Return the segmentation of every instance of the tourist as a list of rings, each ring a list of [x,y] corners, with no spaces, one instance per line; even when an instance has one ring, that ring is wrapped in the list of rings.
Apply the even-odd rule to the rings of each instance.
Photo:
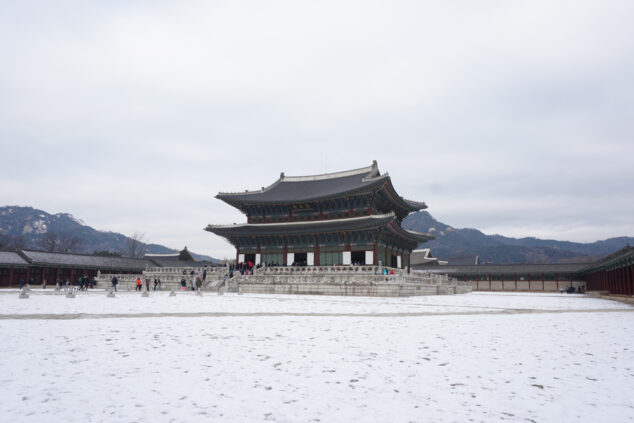
[[[181,280],[181,290],[186,290],[186,279],[183,277]]]
[[[158,281],[155,277],[154,281],[154,285],[153,290],[156,291],[157,289]]]
[[[42,289],[46,289],[47,284],[47,280],[45,279],[43,279],[43,282]]]
[[[203,272],[202,279],[204,281],[206,280],[207,272],[206,268]]]
[[[196,290],[200,290],[200,289],[202,285],[202,280],[200,276],[196,276],[196,282],[195,280],[196,286]]]
[[[21,279],[20,282],[20,290],[22,290],[23,289],[25,284],[25,280],[23,279]]]
[[[116,292],[117,290],[118,279],[116,275],[114,275],[111,280],[111,282],[113,290],[114,291]]]
[[[150,278],[146,278],[145,283],[146,281],[146,289],[148,293],[150,289],[150,284],[151,280]]]
[[[157,286],[159,292],[160,291],[162,290],[162,286],[160,278],[159,277],[158,282]]]
[[[135,290],[138,291],[142,291],[142,283],[139,277],[137,277],[136,281],[136,285]]]

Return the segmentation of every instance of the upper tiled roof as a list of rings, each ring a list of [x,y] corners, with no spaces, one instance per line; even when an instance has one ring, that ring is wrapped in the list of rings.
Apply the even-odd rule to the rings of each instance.
[[[286,176],[282,173],[277,181],[268,187],[255,191],[249,191],[234,193],[220,193],[215,196],[233,206],[244,204],[271,204],[292,203],[315,200],[323,198],[339,196],[349,193],[375,189],[387,183],[393,188],[388,174],[380,174],[376,160],[368,167],[341,172],[309,176]],[[397,196],[400,206],[411,211],[416,211],[426,207],[425,203],[406,200]]]
[[[64,253],[55,253],[25,250],[24,249],[23,254],[32,264],[41,265],[52,265],[93,268],[106,270],[110,269],[121,270],[139,271],[144,269],[148,266],[156,266],[152,261],[144,259],[138,259],[122,257],[114,257],[87,255]]]
[[[28,262],[21,257],[18,253],[10,251],[0,251],[0,265],[26,266],[28,265]]]

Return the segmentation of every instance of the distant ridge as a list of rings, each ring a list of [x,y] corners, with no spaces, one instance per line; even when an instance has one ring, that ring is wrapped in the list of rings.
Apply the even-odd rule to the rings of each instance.
[[[634,246],[634,237],[617,237],[591,243],[578,243],[566,241],[546,240],[531,237],[518,239],[499,235],[487,235],[476,229],[457,229],[436,220],[426,210],[411,214],[404,220],[403,227],[407,229],[435,234],[436,239],[422,244],[425,248],[430,248],[433,256],[453,264],[474,264],[477,256],[481,263],[509,264],[514,263],[569,263],[590,262],[613,252],[629,244]],[[78,245],[68,252],[89,253],[107,251],[126,255],[130,238],[119,233],[96,230],[70,214],[66,213],[51,214],[31,207],[13,206],[0,207],[0,249],[15,247],[11,242],[19,242],[21,248],[42,250],[42,244],[46,234],[50,232],[79,239]],[[180,251],[158,244],[146,244],[146,252],[152,254],[174,254]],[[213,257],[191,253],[196,260],[219,261]]]
[[[107,251],[127,255],[130,237],[116,232],[99,231],[87,225],[81,220],[67,213],[52,214],[31,207],[15,206],[0,207],[0,248],[13,248],[17,247],[26,249],[47,250],[45,246],[47,234],[55,233],[61,241],[66,241],[67,252],[92,254],[94,252],[100,252]],[[179,250],[156,244],[144,244],[147,253],[162,254],[179,253]],[[190,252],[196,260],[204,260],[218,262],[215,258]]]
[[[404,220],[403,227],[407,229],[433,233],[437,239],[421,244],[426,248],[431,248],[433,256],[443,260],[447,260],[451,264],[474,264],[477,256],[480,263],[508,264],[515,263],[533,263],[537,264],[558,263],[573,263],[590,262],[615,251],[629,244],[634,245],[634,237],[617,237],[591,243],[578,243],[566,241],[544,240],[532,237],[518,239],[499,235],[487,235],[476,229],[465,228],[457,229],[436,220],[427,211],[421,211],[412,214]]]

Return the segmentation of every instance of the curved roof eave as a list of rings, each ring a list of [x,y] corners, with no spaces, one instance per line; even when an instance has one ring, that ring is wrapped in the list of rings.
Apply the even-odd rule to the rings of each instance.
[[[341,219],[328,220],[267,223],[247,223],[228,225],[208,225],[204,230],[222,236],[229,236],[243,232],[241,235],[245,235],[251,231],[255,231],[261,234],[285,232],[291,232],[295,230],[304,231],[314,231],[316,232],[334,230],[335,231],[346,230],[360,230],[369,228],[385,226],[391,222],[395,221],[396,217],[394,213],[388,213],[388,214],[365,216]]]

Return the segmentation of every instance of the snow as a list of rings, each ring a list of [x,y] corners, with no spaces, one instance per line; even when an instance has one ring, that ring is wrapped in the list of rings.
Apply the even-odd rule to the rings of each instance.
[[[117,298],[106,298],[103,291],[80,293],[73,300],[36,289],[28,300],[19,300],[17,290],[0,293],[0,396],[3,400],[0,421],[25,422],[59,421],[80,422],[96,421],[177,422],[220,421],[336,422],[487,421],[634,421],[634,308],[620,303],[577,295],[506,293],[477,293],[465,295],[398,298],[240,295],[207,293],[202,297],[180,292],[173,298],[163,291],[142,299],[138,293],[117,293]]]

